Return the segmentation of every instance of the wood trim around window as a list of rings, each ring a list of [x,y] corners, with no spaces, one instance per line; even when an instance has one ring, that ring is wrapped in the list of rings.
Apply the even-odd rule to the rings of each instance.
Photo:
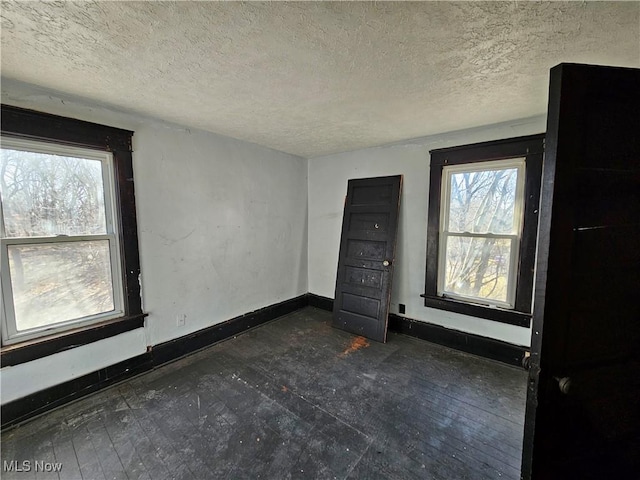
[[[98,124],[1,104],[1,135],[7,137],[29,139],[58,144],[81,147],[110,152],[113,156],[115,189],[114,202],[120,214],[118,220],[118,232],[121,252],[122,282],[124,298],[124,315],[119,318],[72,330],[0,348],[0,365],[5,366],[19,364],[116,335],[143,326],[145,315],[142,310],[140,282],[140,265],[138,243],[132,158],[132,137],[134,132]]]
[[[544,133],[522,137],[433,150],[431,154],[427,239],[427,256],[425,278],[425,292],[422,296],[426,307],[431,307],[518,326],[529,327],[531,318],[532,299],[541,175],[544,146]],[[524,219],[517,278],[515,309],[498,308],[437,296],[437,288],[441,186],[443,167],[447,165],[459,165],[505,159],[525,156],[525,194]]]

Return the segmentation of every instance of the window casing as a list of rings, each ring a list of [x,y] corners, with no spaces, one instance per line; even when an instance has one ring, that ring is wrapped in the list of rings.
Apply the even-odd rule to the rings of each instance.
[[[538,209],[544,139],[543,134],[431,151],[429,210],[427,240],[427,261],[424,299],[427,306],[521,326],[529,326],[531,314]]]
[[[9,106],[1,105],[2,150],[26,161],[38,162],[38,168],[31,167],[24,169],[36,177],[29,195],[35,199],[27,209],[12,204],[3,196],[2,238],[0,272],[2,283],[2,347],[0,351],[2,366],[19,364],[116,335],[144,325],[140,288],[140,274],[131,143],[133,132],[111,127]],[[23,289],[27,294],[16,302],[18,265],[15,254],[20,249],[30,260],[22,257]],[[41,300],[52,297],[52,309],[39,312],[34,308],[27,314],[30,299]],[[45,265],[50,275],[29,298],[29,282],[42,279],[44,274],[35,267]],[[57,184],[59,178],[70,180],[72,193],[67,192],[66,183]],[[64,292],[67,287],[68,298],[51,294]],[[82,192],[82,197],[73,197],[77,190]],[[57,208],[72,203],[74,208]],[[80,204],[83,210],[74,209]]]

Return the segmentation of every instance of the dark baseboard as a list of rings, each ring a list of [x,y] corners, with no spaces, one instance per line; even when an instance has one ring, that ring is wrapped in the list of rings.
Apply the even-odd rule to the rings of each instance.
[[[221,341],[242,333],[252,328],[302,308],[309,305],[307,294],[251,312],[171,341],[154,346],[146,353],[52,387],[43,390],[3,405],[0,413],[3,429],[17,425],[31,418],[78,399],[114,384],[178,359]]]
[[[158,366],[182,357],[218,342],[232,337],[252,328],[302,308],[308,305],[307,294],[254,311],[176,339],[154,346],[151,351],[154,366]]]
[[[36,416],[73,401],[143,372],[150,370],[152,366],[152,359],[150,353],[145,353],[91,373],[37,392],[1,406],[2,429],[16,425]]]
[[[328,311],[333,311],[333,304],[334,300],[330,298],[310,293],[307,294],[308,300],[308,305],[311,306]]]
[[[427,341],[483,357],[499,361],[514,366],[523,367],[522,362],[527,348],[493,339],[459,331],[393,314],[389,314],[389,330],[408,335]]]
[[[95,392],[109,386],[178,359],[304,307],[308,305],[328,311],[333,311],[333,299],[313,294],[305,294],[283,302],[265,307],[182,337],[154,346],[146,353],[8,403],[1,407],[2,429],[17,425],[33,417]],[[522,367],[522,361],[526,349],[503,342],[438,326],[396,315],[389,314],[389,329],[393,331],[512,365]]]
[[[420,339],[502,362],[511,365],[522,367],[526,348],[493,339],[459,331],[393,314],[389,314],[389,330],[415,337]],[[308,294],[309,300],[309,305],[328,311],[333,311],[333,299],[313,294]]]

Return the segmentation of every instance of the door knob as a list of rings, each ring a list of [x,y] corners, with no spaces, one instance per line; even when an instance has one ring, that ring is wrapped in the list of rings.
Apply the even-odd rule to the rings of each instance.
[[[558,386],[560,390],[563,394],[568,395],[570,391],[572,382],[570,377],[564,377],[560,378],[558,377],[554,377],[557,382],[558,382]]]
[[[390,265],[390,262],[388,260],[384,260],[383,262],[383,266],[385,266],[385,267]]]

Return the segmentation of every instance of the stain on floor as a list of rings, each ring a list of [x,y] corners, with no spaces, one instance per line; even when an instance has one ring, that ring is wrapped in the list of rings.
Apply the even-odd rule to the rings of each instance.
[[[355,336],[351,341],[349,345],[339,356],[341,357],[345,357],[351,353],[355,352],[363,348],[369,347],[371,345],[366,338],[362,336]]]
[[[107,389],[2,433],[1,462],[61,462],[62,472],[2,472],[2,480],[51,478],[59,480],[120,479],[158,480],[169,479],[440,479],[519,479],[527,375],[526,371],[390,332],[387,344],[376,343],[330,327],[331,313],[308,307],[190,356]],[[347,357],[339,358],[335,352],[344,352]]]

